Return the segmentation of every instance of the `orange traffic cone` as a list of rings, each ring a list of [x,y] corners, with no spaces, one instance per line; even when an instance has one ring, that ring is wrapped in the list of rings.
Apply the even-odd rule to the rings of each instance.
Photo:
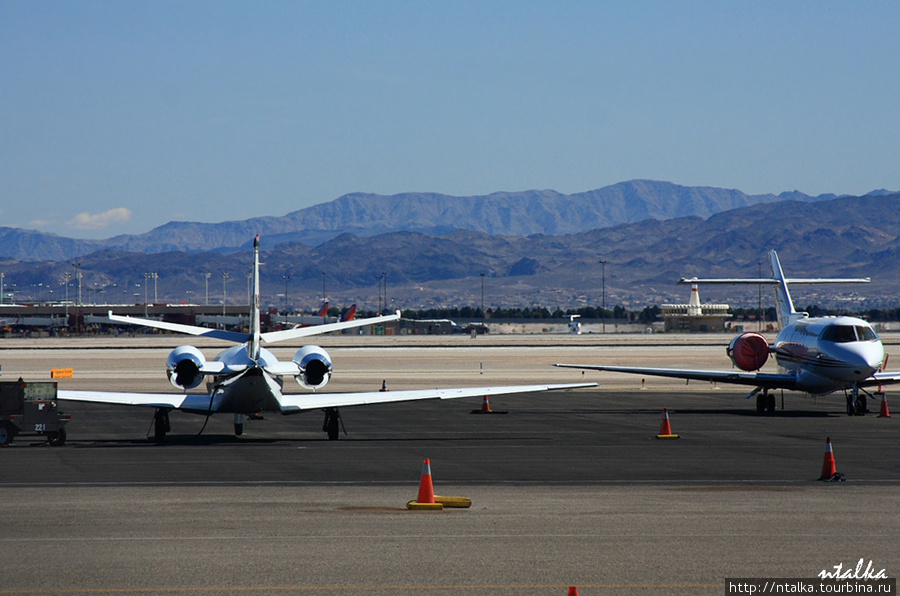
[[[891,418],[886,398],[886,396],[883,392],[881,395],[882,400],[881,403],[880,413],[878,417]]]
[[[658,435],[657,436],[658,439],[676,439],[680,437],[672,432],[671,427],[667,410],[665,407],[663,410],[663,416]]]
[[[489,400],[489,398],[486,394],[483,398],[482,404],[480,409],[475,409],[471,410],[470,414],[506,414],[506,411],[496,411],[492,409]]]
[[[422,472],[418,494],[416,501],[412,501],[406,504],[409,509],[442,509],[444,505],[435,502],[430,465],[430,460],[426,458],[423,464]]]
[[[579,596],[578,592],[577,587],[573,586],[568,587],[568,592],[567,596]]]
[[[417,502],[422,503],[434,503],[434,495],[430,465],[430,460],[425,458],[423,465],[421,479],[418,493]]]
[[[819,480],[831,480],[837,476],[835,461],[830,437],[826,437],[826,445],[823,464],[822,473]]]

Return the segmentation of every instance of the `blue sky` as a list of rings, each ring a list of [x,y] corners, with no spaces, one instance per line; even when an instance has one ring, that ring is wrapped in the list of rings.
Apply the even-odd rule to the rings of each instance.
[[[750,194],[799,190],[806,193],[862,194],[877,188],[900,188],[900,2],[502,2],[403,2],[57,1],[0,0],[0,226],[27,227],[68,236],[102,238],[124,233],[140,233],[173,220],[214,222],[285,213],[357,191],[387,194],[418,190],[458,195],[547,188],[571,194],[637,178],[739,189]]]

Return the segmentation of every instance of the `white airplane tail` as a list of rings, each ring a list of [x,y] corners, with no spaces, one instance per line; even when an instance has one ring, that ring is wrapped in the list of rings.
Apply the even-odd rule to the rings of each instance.
[[[259,265],[259,234],[254,240],[254,248],[252,279],[253,291],[251,299],[250,328],[249,333],[212,329],[206,327],[116,315],[109,311],[108,318],[112,322],[156,328],[189,335],[211,337],[237,343],[246,343],[247,353],[251,361],[258,361],[262,343],[272,343],[317,335],[341,330],[400,320],[400,310],[393,314],[320,325],[302,328],[262,333],[261,331]]]
[[[846,278],[842,279],[826,278],[800,278],[790,279],[785,277],[776,250],[771,250],[769,254],[772,273],[772,278],[746,279],[733,278],[721,279],[714,279],[682,278],[677,284],[719,284],[726,285],[739,284],[770,285],[774,287],[776,300],[776,309],[779,325],[783,328],[795,321],[808,317],[808,313],[795,310],[788,288],[789,284],[811,284],[856,283],[869,283],[871,278]]]
[[[259,266],[259,254],[260,242],[259,233],[254,238],[253,252],[252,291],[250,321],[250,336],[247,344],[248,356],[253,361],[258,361],[260,353],[261,336],[260,303]]]

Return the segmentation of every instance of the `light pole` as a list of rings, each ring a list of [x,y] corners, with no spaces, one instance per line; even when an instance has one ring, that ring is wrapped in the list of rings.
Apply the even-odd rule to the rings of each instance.
[[[605,316],[606,312],[605,301],[605,266],[608,260],[602,260],[598,262],[602,265],[602,303],[601,307],[602,311],[602,333],[605,333]]]
[[[484,331],[485,323],[484,297],[484,285],[485,273],[480,273],[481,283],[481,314],[482,332]]]
[[[149,279],[151,275],[149,272],[144,272],[144,279],[145,280],[144,287],[144,295],[145,293],[144,299],[145,313],[144,311],[145,318],[148,314],[148,293]]]
[[[210,272],[206,272],[205,275],[205,303],[208,307],[209,303],[209,278],[210,280],[212,274]]]
[[[223,278],[223,318],[226,314],[227,292],[227,288],[226,284],[227,280],[230,276],[227,272],[223,272],[222,276]],[[223,327],[224,325],[224,318],[223,320]]]
[[[3,304],[4,300],[4,284],[5,274],[6,273],[0,272],[0,304]]]
[[[288,281],[291,277],[288,275],[283,275],[282,277],[284,284],[284,309],[285,327],[288,323],[288,316],[287,312],[288,304]],[[324,280],[324,273],[323,278]]]
[[[77,292],[76,306],[79,306],[81,303],[81,286],[82,274],[79,269],[81,263],[73,262],[72,264],[76,271],[75,278],[76,276]]]

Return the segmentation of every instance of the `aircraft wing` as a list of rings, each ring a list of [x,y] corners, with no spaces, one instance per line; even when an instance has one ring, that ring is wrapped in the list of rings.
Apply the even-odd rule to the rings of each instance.
[[[76,391],[59,389],[57,393],[57,399],[64,400],[124,405],[169,408],[180,408],[189,398],[202,397],[205,402],[209,403],[209,397],[205,395],[199,396],[184,394],[152,394],[117,392],[87,391]]]
[[[459,398],[547,391],[591,387],[595,387],[598,383],[579,383],[575,384],[535,385],[485,387],[416,390],[364,392],[360,393],[302,394],[283,395],[280,400],[282,412],[287,413],[332,407],[339,407],[431,399],[455,399]]]
[[[872,378],[865,381],[859,384],[860,386],[867,387],[900,383],[900,371],[895,371],[891,372],[883,372],[874,374]]]
[[[796,378],[791,375],[736,371],[719,371],[680,369],[652,368],[577,364],[555,364],[552,366],[590,370],[602,370],[606,371],[684,379],[689,380],[714,381],[732,384],[747,385],[769,389],[796,389]]]
[[[398,320],[401,315],[399,310],[394,314],[355,320],[311,326],[264,333],[260,334],[260,338],[267,343],[273,343],[286,340],[322,334],[334,331],[352,328]]]

